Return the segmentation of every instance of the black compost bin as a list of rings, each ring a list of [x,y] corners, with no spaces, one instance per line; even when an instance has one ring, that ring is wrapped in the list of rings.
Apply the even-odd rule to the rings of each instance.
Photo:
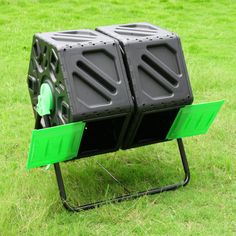
[[[74,30],[61,32],[39,33],[34,36],[29,70],[28,75],[28,86],[35,114],[37,115],[36,109],[40,87],[42,83],[46,83],[50,85],[53,94],[55,106],[50,116],[50,121],[53,126],[78,121],[86,121],[86,126],[79,152],[78,157],[103,153],[117,150],[120,146],[130,118],[133,107],[133,103],[123,62],[121,53],[118,42],[112,38],[93,30]]]
[[[148,23],[135,23],[133,24],[117,25],[98,27],[97,30],[118,40],[120,44],[132,94],[135,99],[135,105],[136,111],[132,118],[132,122],[129,124],[123,144],[123,149],[167,140],[166,136],[181,106],[193,103],[193,97],[183,54],[179,37],[174,33],[168,31]]]
[[[99,27],[95,30],[77,30],[36,34],[33,39],[30,63],[28,75],[28,86],[36,120],[36,124],[32,134],[27,166],[28,169],[53,164],[62,203],[69,211],[78,211],[91,209],[112,202],[119,202],[139,197],[176,189],[187,185],[190,179],[190,173],[182,138],[206,133],[224,102],[220,101],[191,105],[193,98],[190,84],[179,37],[176,34],[147,23],[134,23],[132,24],[118,25]],[[110,199],[74,206],[67,197],[60,165],[60,162],[65,162],[82,157],[115,151],[121,148],[125,149],[169,140],[177,140],[178,147],[185,178],[177,183],[156,187],[133,193],[98,161],[96,163],[125,190],[126,194]]]

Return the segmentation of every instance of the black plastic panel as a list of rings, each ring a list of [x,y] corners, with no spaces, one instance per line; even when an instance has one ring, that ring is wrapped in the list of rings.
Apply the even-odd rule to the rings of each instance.
[[[124,66],[122,61],[122,57],[118,45],[114,42],[110,43],[94,45],[82,46],[74,48],[70,48],[63,52],[64,63],[67,69],[68,85],[70,89],[74,120],[83,119],[83,120],[92,119],[102,116],[102,117],[115,115],[126,112],[130,112],[132,101]]]
[[[135,135],[139,133],[138,131],[143,125],[142,120],[146,113],[150,113],[154,114],[160,110],[175,109],[184,105],[192,103],[193,98],[187,71],[179,37],[175,34],[162,29],[156,26],[146,23],[135,23],[133,24],[98,27],[97,30],[118,40],[119,40],[123,53],[132,92],[136,102],[137,112],[129,126],[124,143],[123,148],[127,148],[138,145],[138,139]],[[152,123],[149,127],[155,127],[155,119],[149,119]],[[143,129],[143,133],[147,132],[147,135],[143,134],[145,137],[151,132],[147,129]],[[148,136],[146,144],[150,142]],[[162,116],[160,112],[158,116]],[[159,137],[156,141],[160,141]]]

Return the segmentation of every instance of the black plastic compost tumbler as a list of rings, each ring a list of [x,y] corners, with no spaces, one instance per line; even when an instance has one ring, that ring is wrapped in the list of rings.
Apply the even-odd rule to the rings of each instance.
[[[180,39],[176,34],[147,23],[133,23],[135,24],[116,25],[99,27],[95,30],[79,30],[43,33],[36,34],[33,38],[32,50],[28,75],[28,87],[36,122],[33,140],[44,130],[53,131],[55,138],[57,128],[61,128],[61,134],[56,138],[50,140],[50,135],[44,136],[48,140],[46,144],[47,148],[51,145],[63,158],[48,160],[41,149],[40,158],[35,156],[37,145],[45,145],[38,142],[30,151],[28,168],[50,164],[54,165],[60,196],[64,206],[69,210],[76,211],[91,209],[110,202],[118,202],[139,197],[145,195],[153,194],[176,189],[187,184],[190,178],[190,173],[181,136],[171,136],[171,132],[178,126],[181,110],[193,102],[193,97]],[[112,199],[79,206],[72,206],[67,199],[66,193],[60,168],[59,161],[67,161],[115,151],[119,149],[126,149],[159,142],[168,141],[176,138],[184,172],[184,179],[178,183],[132,194],[130,193]],[[70,127],[70,124],[80,124],[81,136],[76,138],[76,132],[73,137],[68,133],[68,140],[63,142],[63,136],[67,134],[62,128]],[[62,155],[59,150],[62,146],[68,151],[62,142],[73,147],[70,155],[66,152]],[[70,132],[75,132],[75,128],[71,128]],[[45,146],[48,157],[56,153],[48,154]],[[213,121],[208,120],[207,126]],[[59,144],[59,136],[62,138]],[[43,154],[45,159],[41,161]],[[43,140],[42,136],[38,140]]]

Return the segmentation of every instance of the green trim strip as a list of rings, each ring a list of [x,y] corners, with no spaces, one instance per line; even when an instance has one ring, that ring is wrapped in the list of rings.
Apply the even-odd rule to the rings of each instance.
[[[29,154],[28,158],[27,169],[29,169],[37,167],[55,163],[72,159],[77,156],[85,126],[85,122],[77,122],[53,127],[36,130],[32,130],[32,135]]]
[[[222,106],[224,102],[224,100],[220,100],[222,101],[218,101],[200,104],[188,105],[180,109],[168,133],[166,138],[169,139],[174,139],[203,134],[207,133],[207,132],[209,128],[213,122],[217,114]]]

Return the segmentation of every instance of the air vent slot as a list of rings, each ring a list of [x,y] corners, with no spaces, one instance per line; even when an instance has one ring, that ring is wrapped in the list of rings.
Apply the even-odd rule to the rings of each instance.
[[[51,67],[54,72],[58,73],[59,69],[58,62],[58,58],[55,52],[54,51],[53,49],[51,53],[51,58],[50,63]]]
[[[143,61],[147,64],[154,70],[158,73],[171,84],[174,86],[177,86],[178,85],[178,81],[175,79],[164,69],[152,60],[152,59],[145,55],[143,55],[142,58]]]
[[[107,81],[98,73],[91,68],[83,62],[82,61],[78,61],[77,64],[78,68],[79,68],[89,75],[89,76],[95,80],[102,86],[108,90],[108,91],[112,93],[116,93],[116,88],[113,86]]]

